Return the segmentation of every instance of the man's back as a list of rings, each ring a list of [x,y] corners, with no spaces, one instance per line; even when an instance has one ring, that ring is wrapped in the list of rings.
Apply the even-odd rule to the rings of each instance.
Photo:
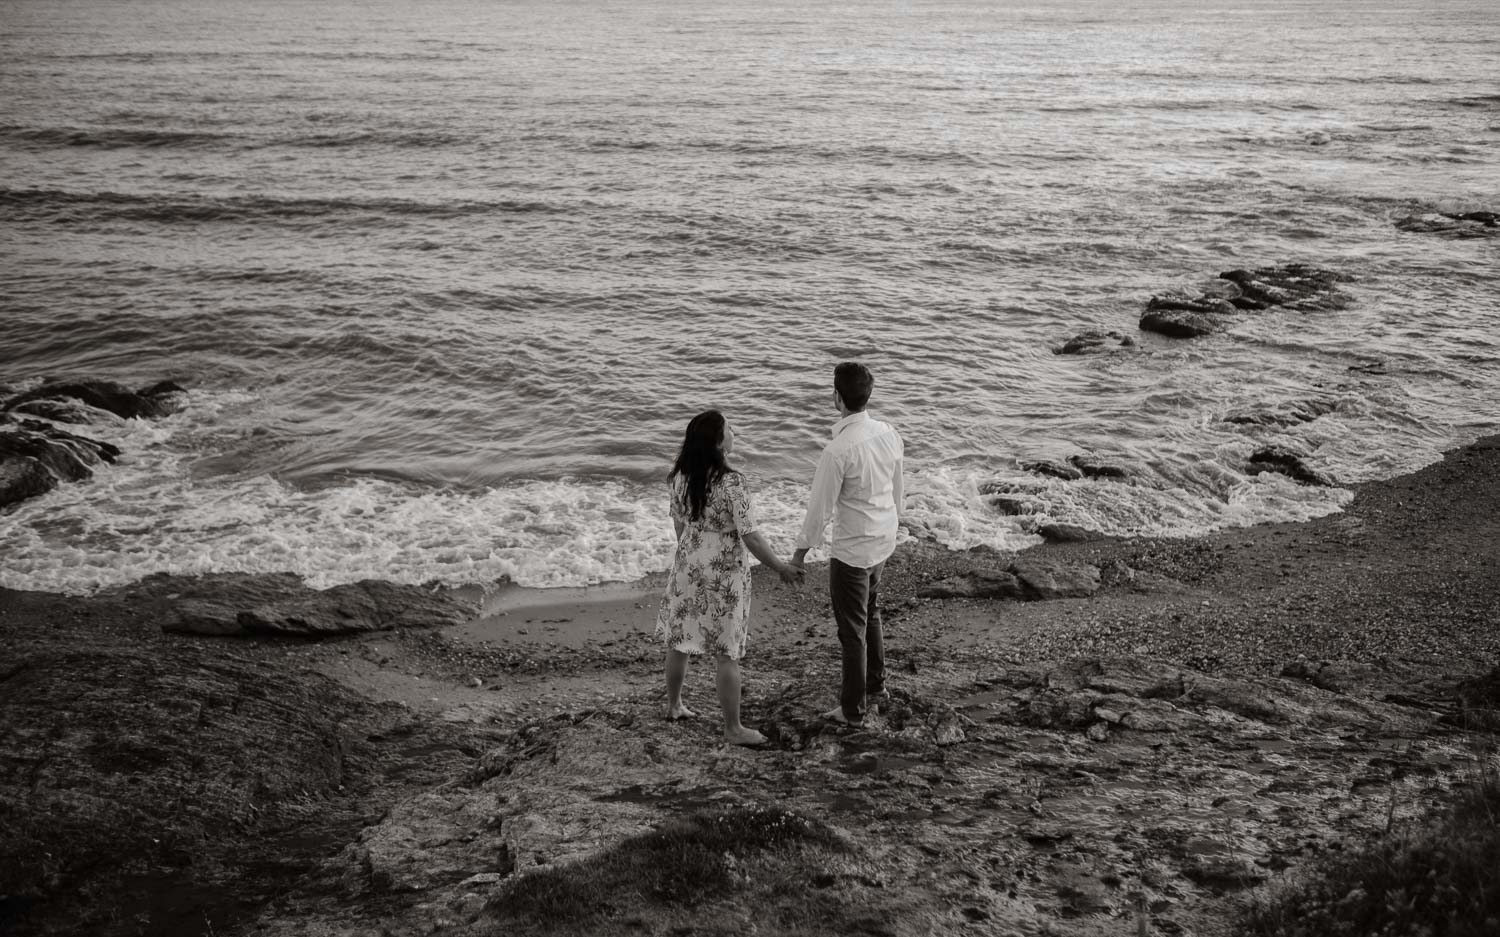
[[[814,479],[812,496],[800,543],[813,547],[819,543],[830,513],[833,517],[832,557],[852,566],[869,567],[884,561],[894,551],[902,489],[903,441],[892,425],[872,418],[864,411],[852,413],[833,426],[833,439],[823,452]]]

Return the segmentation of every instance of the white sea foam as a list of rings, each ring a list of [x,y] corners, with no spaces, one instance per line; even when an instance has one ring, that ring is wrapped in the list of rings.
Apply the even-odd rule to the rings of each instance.
[[[537,480],[483,491],[427,490],[378,478],[356,478],[337,486],[300,491],[268,476],[194,479],[183,456],[159,447],[139,449],[135,458],[100,471],[93,483],[66,485],[23,505],[0,524],[0,549],[9,559],[0,575],[0,586],[83,593],[157,572],[195,574],[213,571],[296,572],[317,588],[369,578],[415,583],[492,586],[505,580],[536,588],[635,580],[668,566],[674,541],[662,491],[616,480]],[[1223,501],[1175,489],[1099,481],[1033,480],[1031,493],[1037,513],[1029,521],[1057,520],[1115,533],[1187,534],[1270,519],[1302,519],[1337,510],[1350,496],[1344,489],[1309,489],[1277,476],[1264,476],[1234,484]],[[1016,518],[997,513],[978,492],[979,475],[939,469],[912,472],[906,515],[911,524],[955,549],[985,544],[1012,551],[1039,541]],[[791,551],[807,493],[798,482],[751,480],[760,527],[778,553]],[[156,432],[135,426],[129,434],[138,447]]]

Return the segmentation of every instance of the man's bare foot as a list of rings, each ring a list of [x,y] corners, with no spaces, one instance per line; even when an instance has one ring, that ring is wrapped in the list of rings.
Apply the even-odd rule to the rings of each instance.
[[[668,721],[674,721],[695,718],[698,714],[684,705],[680,704],[674,707],[670,707],[667,714]]]
[[[741,726],[738,730],[725,730],[725,740],[731,744],[746,746],[752,746],[762,744],[767,741],[765,736],[756,730]]]

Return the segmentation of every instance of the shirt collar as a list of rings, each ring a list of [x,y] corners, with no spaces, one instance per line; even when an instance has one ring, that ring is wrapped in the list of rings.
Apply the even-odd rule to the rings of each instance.
[[[856,423],[865,421],[869,419],[869,414],[865,411],[859,411],[850,414],[835,423],[832,428],[831,435],[836,438],[844,429]]]

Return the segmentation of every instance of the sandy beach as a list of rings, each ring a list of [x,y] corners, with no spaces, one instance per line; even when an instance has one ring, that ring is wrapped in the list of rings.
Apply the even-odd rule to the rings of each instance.
[[[1316,859],[1417,822],[1493,762],[1500,652],[1500,437],[1487,437],[1409,476],[1360,486],[1348,510],[1306,523],[1233,529],[1195,540],[1099,540],[1044,545],[1016,555],[906,543],[890,562],[883,590],[893,705],[855,731],[819,719],[835,698],[839,667],[822,566],[797,590],[758,573],[744,693],[744,719],[772,739],[762,750],[722,744],[709,666],[694,665],[686,692],[698,720],[664,720],[660,647],[651,634],[659,594],[654,581],[583,589],[413,596],[431,604],[357,629],[294,637],[277,622],[355,621],[362,612],[300,596],[297,613],[269,614],[287,584],[154,578],[89,597],[0,591],[0,830],[0,924],[15,934],[487,934],[492,933],[1231,934],[1244,904]],[[687,897],[659,889],[577,898],[566,915],[530,911],[522,899],[556,871],[621,861],[645,834],[709,812],[776,810],[831,830],[825,843],[742,855],[719,890]],[[1040,567],[1056,582],[1094,582],[1092,595],[1031,601],[985,597],[1006,570],[1037,578]]]

